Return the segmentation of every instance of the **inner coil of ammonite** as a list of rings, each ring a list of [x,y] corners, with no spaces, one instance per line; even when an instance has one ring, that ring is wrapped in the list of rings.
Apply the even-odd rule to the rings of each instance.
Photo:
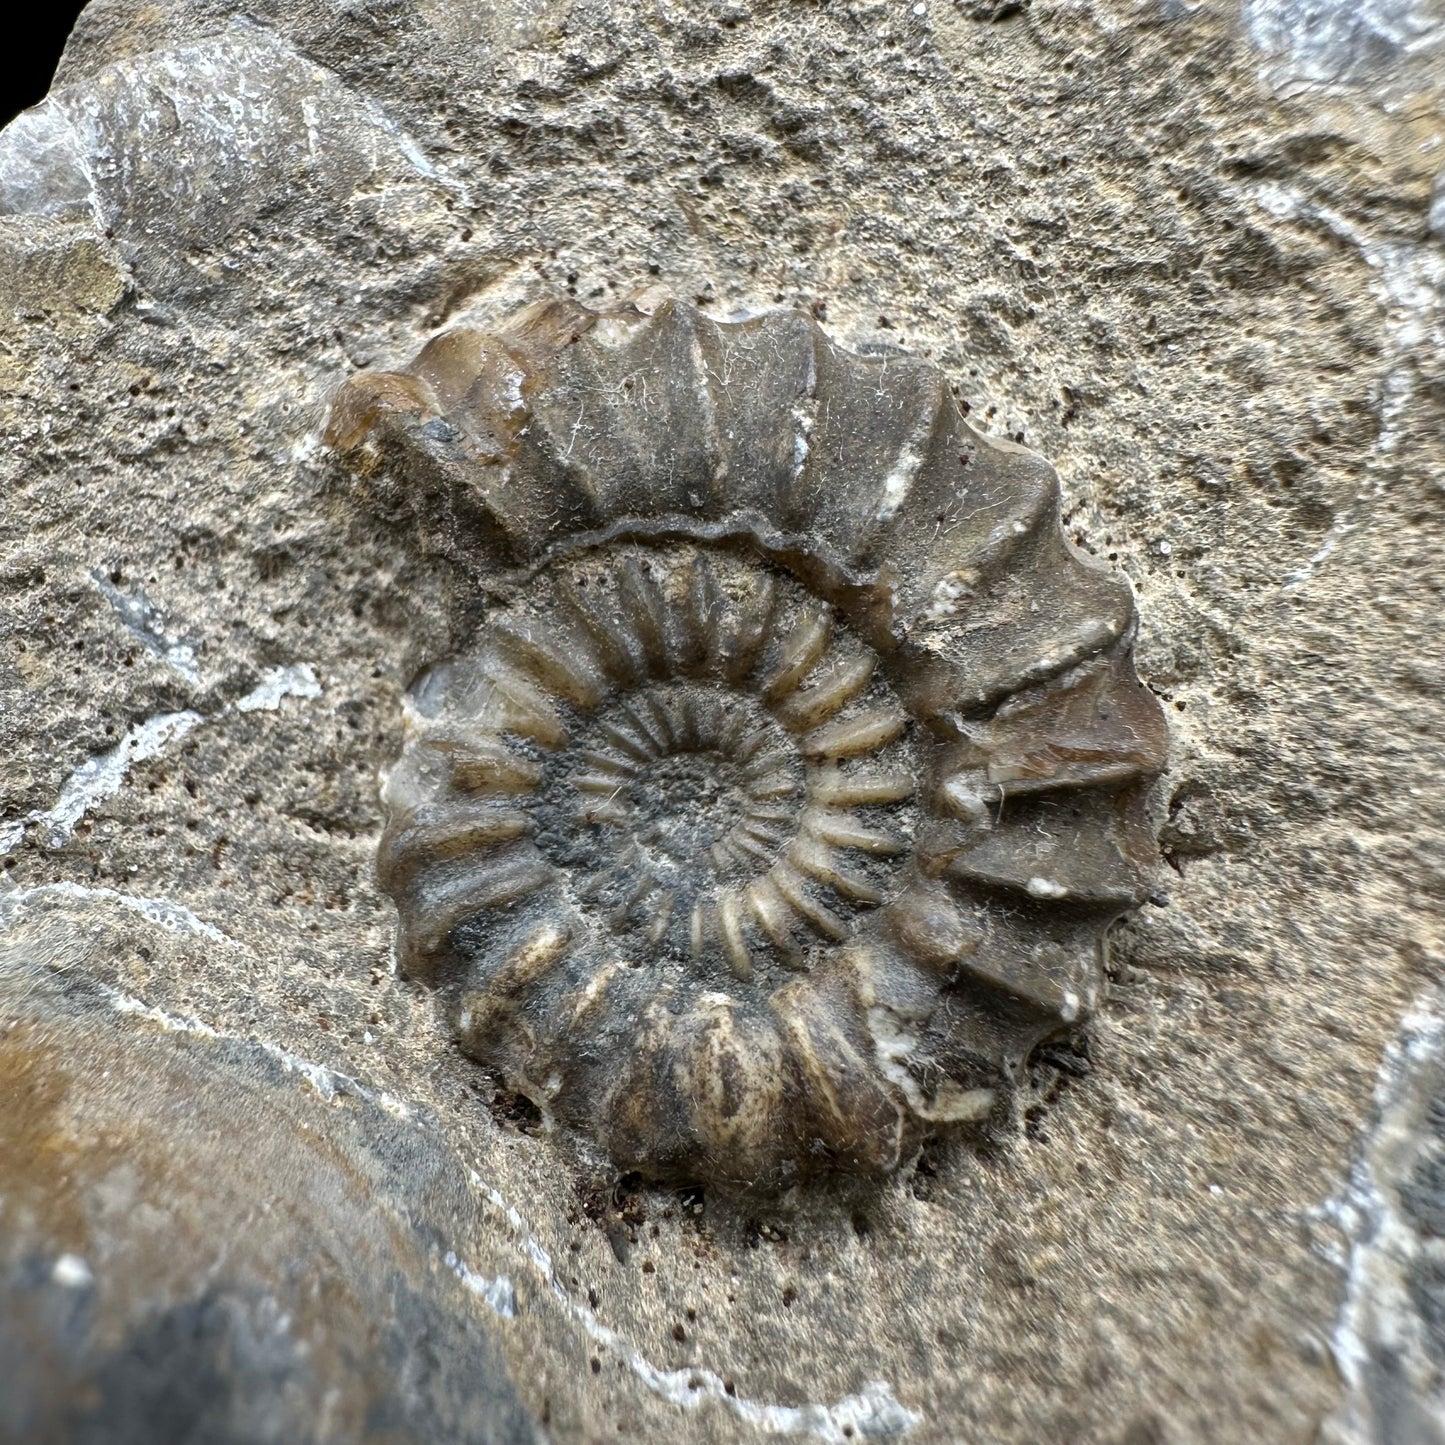
[[[614,978],[612,1006],[637,1006],[681,989],[733,988],[807,969],[811,951],[849,937],[858,915],[883,903],[916,833],[919,750],[906,713],[879,672],[878,659],[828,608],[774,569],[691,549],[611,549],[584,562],[557,566],[541,576],[525,601],[492,613],[466,657],[430,683],[432,705],[458,713],[437,742],[454,764],[432,807],[446,810],[430,828],[412,823],[389,837],[385,855],[389,884],[433,860],[444,836],[465,850],[462,872],[478,903],[462,945],[478,955],[501,933],[536,957],[540,939],[567,934],[546,965],[581,986],[614,959],[646,974]],[[496,769],[478,774],[484,756]]]
[[[1081,1027],[1100,1002],[1107,926],[1145,893],[1154,847],[1148,797],[1166,746],[1161,710],[1132,672],[1133,601],[1127,587],[1090,566],[1060,535],[1056,479],[1036,456],[971,430],[936,371],[906,358],[870,361],[837,348],[810,319],[782,312],[727,326],[669,300],[598,315],[566,303],[527,311],[507,333],[445,332],[406,371],[359,376],[339,396],[328,437],[384,516],[414,515],[426,546],[455,560],[488,601],[461,648],[412,687],[402,753],[387,777],[379,875],[401,915],[400,967],[442,990],[461,1046],[616,1165],[662,1177],[773,1187],[830,1169],[889,1172],[932,1130],[1004,1116],[1039,1042]]]

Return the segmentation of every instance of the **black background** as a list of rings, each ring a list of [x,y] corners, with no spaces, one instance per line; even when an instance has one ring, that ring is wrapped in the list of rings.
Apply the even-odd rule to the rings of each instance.
[[[32,0],[6,27],[5,43],[6,57],[0,68],[0,127],[9,122],[17,112],[39,102],[47,91],[66,39],[85,0]]]

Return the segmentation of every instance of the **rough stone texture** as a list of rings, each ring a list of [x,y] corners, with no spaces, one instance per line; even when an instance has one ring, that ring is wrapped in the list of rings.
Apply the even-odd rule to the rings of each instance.
[[[520,1398],[554,1440],[734,1441],[790,1432],[818,1439],[1181,1441],[1392,1438],[1362,1400],[1343,1198],[1385,1049],[1441,961],[1440,659],[1444,258],[1429,221],[1442,127],[1439,93],[1417,75],[1435,12],[1413,10],[1404,99],[1377,94],[1343,24],[1331,83],[1283,30],[1223,8],[1036,0],[1026,5],[471,5],[452,0],[99,1],[82,18],[50,100],[0,136],[0,839],[8,952],[222,1036],[176,1061],[204,1119],[229,1119],[249,1087],[270,1148],[399,1207],[373,1160],[406,1125],[363,1108],[324,1111],[326,1150],[286,1139],[310,1115],[247,1039],[403,1100],[439,1173],[466,1182],[454,1243],[430,1194],[394,1248],[446,1347],[429,1407],[467,1409],[450,1349],[488,1334]],[[1173,712],[1169,900],[1120,932],[1091,1048],[1049,1064],[1052,1100],[996,1149],[932,1148],[890,1184],[804,1191],[766,1210],[579,1179],[452,1047],[429,998],[392,977],[393,915],[370,876],[381,821],[376,770],[395,750],[402,692],[422,665],[451,647],[447,572],[351,505],[319,440],[329,397],[357,367],[398,365],[443,323],[489,324],[521,301],[568,292],[596,303],[658,279],[722,316],[781,302],[814,308],[842,338],[898,343],[944,367],[983,428],[1023,439],[1060,466],[1070,534],[1133,578],[1142,618],[1138,667]],[[3,1181],[5,1255],[62,1289],[88,1275],[117,1318],[233,1342],[282,1294],[273,1266],[218,1304],[183,1280],[157,1296],[121,1232],[88,1255],[49,1222],[19,1223],[13,1201],[44,1182],[55,1135],[42,1132]],[[174,1078],[157,1029],[48,1003],[42,1092],[98,1059]],[[272,1196],[230,1128],[208,1130],[184,1179],[161,1172],[136,1209],[202,1219],[211,1199]],[[480,1278],[516,1281],[511,1319],[435,1267],[450,1252]],[[75,1085],[76,1129],[120,1106],[102,1087]],[[134,1334],[117,1324],[88,1369],[100,1380]],[[1407,1186],[1418,1228],[1439,1195],[1428,1169]],[[1403,1371],[1412,1411],[1439,1420],[1428,1379]],[[1422,1321],[1439,1313],[1429,1277],[1405,1287]]]

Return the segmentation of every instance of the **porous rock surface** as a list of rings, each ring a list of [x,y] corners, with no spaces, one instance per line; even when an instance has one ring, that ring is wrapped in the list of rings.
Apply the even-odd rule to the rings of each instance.
[[[49,100],[0,136],[0,909],[7,1145],[0,1222],[10,1352],[31,1363],[28,1439],[87,1383],[121,1423],[148,1400],[135,1372],[177,1358],[233,1375],[232,1437],[552,1439],[1030,1441],[1364,1440],[1439,1429],[1436,1116],[1380,1064],[1409,1052],[1441,968],[1440,612],[1442,252],[1429,222],[1441,124],[1428,6],[1401,33],[1340,25],[1291,53],[1288,9],[1102,5],[476,4],[97,0],[81,19]],[[522,303],[563,294],[601,307],[658,282],[719,318],[800,306],[856,348],[901,347],[942,367],[980,428],[1026,442],[1060,469],[1068,535],[1133,580],[1141,618],[1136,664],[1172,716],[1161,896],[1115,934],[1108,994],[1084,1044],[1038,1060],[1034,1105],[1013,1135],[933,1145],[885,1184],[826,1183],[761,1203],[577,1175],[527,1112],[456,1050],[430,996],[393,976],[394,913],[371,873],[382,824],[377,772],[396,752],[407,685],[466,635],[469,601],[444,561],[354,503],[320,437],[331,396],[359,368],[395,368],[444,325],[490,325]],[[287,1313],[346,1237],[348,1308]],[[245,1413],[255,1371],[295,1385],[272,1417]],[[236,1222],[229,1276],[203,1232],[218,1214]],[[1398,1215],[1418,1242],[1380,1250],[1371,1232]],[[1396,43],[1406,100],[1372,86]],[[293,1247],[240,1215],[283,1215]],[[1364,33],[1370,54],[1320,60]],[[69,1179],[69,1213],[41,1207]]]

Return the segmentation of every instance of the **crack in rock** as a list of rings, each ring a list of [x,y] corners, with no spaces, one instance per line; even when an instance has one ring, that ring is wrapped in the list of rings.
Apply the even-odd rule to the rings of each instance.
[[[549,1252],[539,1244],[517,1208],[473,1170],[468,1173],[474,1187],[505,1219],[522,1253],[558,1301],[594,1342],[616,1353],[650,1392],[683,1409],[697,1409],[706,1401],[715,1402],[761,1433],[771,1435],[806,1434],[829,1445],[844,1445],[859,1439],[897,1439],[922,1423],[923,1416],[900,1403],[885,1381],[867,1380],[859,1392],[837,1401],[790,1406],[758,1402],[729,1391],[727,1381],[714,1371],[695,1367],[673,1370],[659,1368],[616,1332],[601,1323],[591,1309],[573,1299],[557,1275]]]
[[[1385,1445],[1394,1441],[1445,1441],[1445,1390],[1440,1382],[1445,1361],[1445,1173],[1445,996],[1434,990],[1418,1000],[1383,1053],[1375,1096],[1374,1116],[1344,1190],[1320,1210],[1346,1237],[1345,1297],[1332,1339],[1333,1352],[1346,1386],[1346,1400],[1321,1431],[1321,1445]]]
[[[95,899],[109,901],[138,914],[173,933],[198,936],[232,947],[242,946],[214,925],[203,920],[184,905],[168,898],[141,897],[104,887],[84,886],[71,882],[59,882],[27,888],[14,888],[0,892],[0,932],[17,926],[21,910],[32,900],[55,897],[83,900]]]

